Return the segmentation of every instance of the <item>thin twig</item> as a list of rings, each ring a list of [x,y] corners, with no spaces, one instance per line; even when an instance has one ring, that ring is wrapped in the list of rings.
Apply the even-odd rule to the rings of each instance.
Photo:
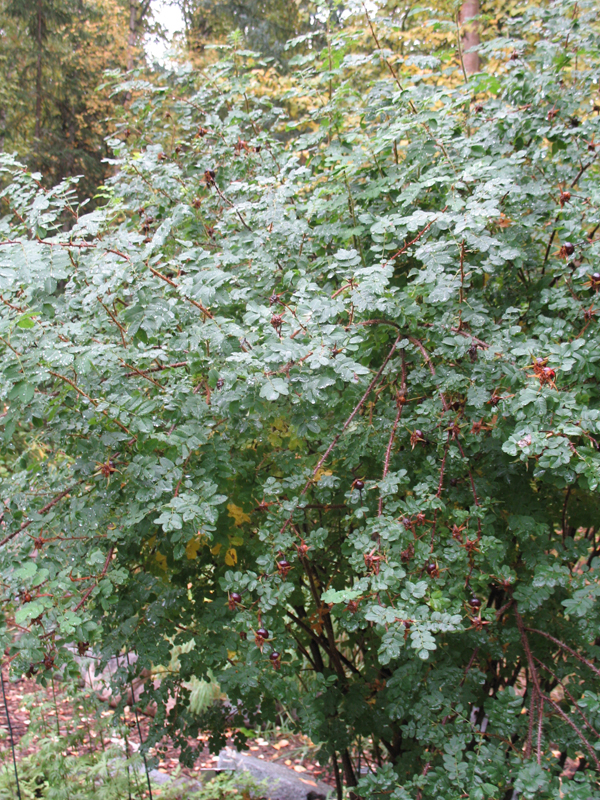
[[[182,287],[170,278],[154,268],[148,265],[148,269],[152,272],[152,274],[161,279],[173,287],[179,290]],[[202,304],[182,293],[182,297],[200,310],[211,319],[215,319],[214,318],[210,311],[203,306]]]
[[[422,354],[428,367],[432,377],[436,378],[436,372],[430,357],[421,341],[415,337],[409,335],[407,338],[418,347]],[[448,411],[448,405],[442,392],[437,386],[444,411]]]
[[[404,253],[407,249],[418,241],[429,229],[437,220],[437,217],[436,217],[428,223],[417,235],[416,237],[407,243],[399,250],[393,255],[382,265],[382,269],[386,267],[389,263],[400,255]],[[445,206],[441,213],[445,212],[448,206]]]
[[[128,363],[121,359],[121,364],[129,369],[133,370],[133,373],[127,373],[126,377],[131,375],[136,374],[144,378],[160,388],[163,388],[162,384],[152,378],[141,370],[137,369],[135,366]]]
[[[48,369],[49,373],[67,383],[81,396],[87,399],[94,407],[98,406],[99,402],[79,388],[75,382],[63,375],[52,370]],[[111,417],[105,409],[101,409],[101,413],[110,420],[115,423],[118,427],[129,435],[132,435],[128,428],[118,420]]]
[[[96,579],[97,582],[101,580],[106,574],[116,546],[112,545],[109,549],[102,571]],[[92,592],[95,586],[91,586],[84,594],[79,602],[72,611],[77,612],[84,604]]]
[[[233,202],[224,196],[224,195],[219,188],[216,183],[212,183],[217,193],[221,198],[225,202],[233,209],[240,220],[244,226],[248,231],[253,231],[246,222]]]
[[[490,345],[484,341],[476,337],[467,331],[463,330],[459,328],[451,327],[450,330],[455,333],[459,334],[466,338],[470,338],[474,343],[478,344],[481,348],[485,349],[489,349]]]
[[[455,20],[457,35],[457,42],[459,57],[460,62],[464,78],[464,83],[467,84],[468,82],[468,78],[464,63],[462,47],[460,37],[459,11],[457,11],[455,16]]]
[[[364,11],[371,33],[379,51],[383,54],[383,48],[382,48],[367,10],[366,6],[363,4]],[[404,92],[404,89],[395,70],[387,58],[384,58],[386,64],[400,91]],[[416,115],[417,110],[412,101],[409,98],[408,104],[412,112]]]
[[[575,186],[583,174],[594,162],[597,156],[596,154],[588,164],[582,166],[577,175],[571,184],[571,189]]]
[[[562,516],[562,536],[563,542],[565,541],[567,532],[566,527],[566,516],[568,503],[572,487],[569,486],[566,493],[563,505]]]
[[[468,460],[466,456],[458,438],[456,438],[456,442],[459,449],[463,458],[467,461],[467,468],[470,481],[475,504],[479,508],[480,504],[472,475],[472,474],[468,465]]]
[[[158,365],[150,367],[143,370],[144,374],[156,372],[168,369],[178,368],[183,367],[188,365],[188,361],[183,361],[165,365]],[[131,377],[141,372],[135,368],[133,368],[135,371],[125,374],[125,377]],[[126,362],[121,362],[124,364]]]
[[[136,703],[133,682],[130,678],[130,684],[132,696],[131,702],[134,712],[140,743],[140,748],[144,764],[147,781],[149,796],[149,800],[153,800],[150,778],[146,756],[142,747],[143,743],[142,734],[139,719]],[[127,661],[129,666],[129,653],[127,653]]]
[[[48,511],[80,484],[85,480],[81,479],[71,486],[56,496],[45,506],[38,512],[40,516]],[[4,538],[0,543],[0,547],[2,546],[12,539],[34,522],[34,520],[30,519],[23,522],[18,529]]]
[[[549,257],[550,251],[554,238],[556,234],[556,229],[553,229],[552,233],[548,242],[543,263],[542,275],[543,273],[544,275],[545,267]]]
[[[127,348],[127,342],[125,336],[125,330],[123,326],[119,322],[116,316],[102,301],[98,296],[98,300],[107,313],[111,319],[119,329],[122,341],[123,346]]]

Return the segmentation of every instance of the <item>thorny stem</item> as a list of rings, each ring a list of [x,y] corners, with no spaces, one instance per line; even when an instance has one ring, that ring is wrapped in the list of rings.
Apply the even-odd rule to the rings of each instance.
[[[367,388],[364,394],[347,419],[342,429],[334,438],[314,469],[312,474],[304,486],[297,501],[288,517],[280,530],[280,534],[284,532],[292,520],[293,514],[297,507],[300,497],[304,496],[330,454],[343,434],[345,432],[379,380],[385,368],[393,355],[397,345],[401,338],[401,334],[399,334],[377,373]]]
[[[459,293],[459,304],[462,305],[464,298],[464,267],[465,245],[464,238],[461,243],[460,256],[460,271],[461,283]],[[462,308],[459,312],[459,331],[462,327]],[[461,56],[461,62],[462,60],[462,54]],[[464,70],[464,64],[463,67]]]
[[[539,705],[538,712],[538,733],[537,756],[537,763],[541,765],[541,741],[543,718],[543,702],[545,698],[541,691],[538,674],[536,668],[526,632],[526,629],[521,616],[518,611],[516,601],[513,608],[517,625],[527,660],[530,674],[534,689],[532,697],[532,704],[534,696]],[[530,710],[530,735],[531,737],[532,719],[532,715]],[[528,742],[528,748],[531,748],[531,742],[529,737]]]
[[[443,482],[447,455],[451,438],[451,433],[449,430],[447,434],[447,439],[444,450],[441,466],[438,487],[436,494],[436,498],[440,499],[443,488]],[[438,509],[436,508],[434,512],[434,516],[431,535],[430,552],[433,552],[437,522]]]
[[[525,629],[530,632],[536,633],[550,640],[568,652],[581,662],[588,666],[600,679],[600,670],[592,663],[560,640],[545,632],[538,629],[528,628]]]
[[[559,705],[548,696],[542,695],[542,699],[554,708],[555,710],[563,719],[575,732],[586,748],[595,764],[597,770],[600,771],[600,762],[593,747],[580,729],[560,707]]]
[[[527,758],[531,757],[533,734],[533,722],[535,713],[536,697],[535,692],[531,693],[528,715],[528,731],[525,749],[525,757]]]
[[[551,669],[539,659],[534,656],[534,660],[546,671],[550,674],[563,689],[564,693],[571,701],[575,710],[580,714],[585,724],[596,736],[600,737],[600,734],[589,721],[579,706],[577,702],[565,685]]]
[[[537,763],[541,765],[542,745],[543,719],[544,707],[544,699],[541,695],[539,699],[538,712],[538,718],[537,741],[537,749],[536,753],[537,759]]]
[[[388,473],[391,454],[396,431],[401,417],[404,404],[406,397],[406,368],[405,353],[402,349],[402,373],[401,394],[398,398],[398,409],[396,417],[393,424],[389,439],[384,462],[384,467],[382,477],[383,481]],[[378,510],[378,516],[382,516],[383,506],[383,498],[380,491]],[[402,396],[402,402],[399,401]]]

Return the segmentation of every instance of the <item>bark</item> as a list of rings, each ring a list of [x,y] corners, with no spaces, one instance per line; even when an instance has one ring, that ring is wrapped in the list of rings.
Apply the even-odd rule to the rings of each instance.
[[[135,56],[140,30],[146,17],[149,13],[151,0],[129,0],[129,30],[128,41],[127,68],[129,72],[135,67]]]
[[[466,0],[461,7],[459,17],[459,21],[462,28],[462,55],[465,72],[469,75],[479,71],[480,65],[479,53],[475,52],[466,52],[471,48],[480,44],[477,22],[470,22],[479,12],[479,0]]]
[[[6,115],[6,110],[3,106],[0,110],[0,152],[4,152],[5,144]]]
[[[134,52],[137,36],[137,28],[138,24],[137,15],[137,5],[136,0],[130,0],[129,9],[130,10],[129,21],[128,50],[128,54],[127,67],[128,71],[132,70],[134,66]]]
[[[345,782],[347,787],[355,787],[358,782],[356,778],[348,750],[346,749],[340,753]],[[350,788],[348,794],[350,800],[360,800],[359,796]]]
[[[38,146],[41,134],[42,97],[42,45],[43,41],[42,32],[42,1],[38,0],[37,7],[37,46],[38,50],[37,57],[36,82],[36,97],[35,120],[35,130],[36,150]]]

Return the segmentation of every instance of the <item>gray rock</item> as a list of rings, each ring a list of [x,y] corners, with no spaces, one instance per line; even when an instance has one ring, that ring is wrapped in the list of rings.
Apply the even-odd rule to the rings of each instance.
[[[266,781],[269,800],[327,800],[333,796],[334,790],[325,783],[317,781],[307,774],[301,774],[280,765],[240,753],[232,748],[226,748],[220,753],[217,765],[218,770],[248,771],[258,781]]]

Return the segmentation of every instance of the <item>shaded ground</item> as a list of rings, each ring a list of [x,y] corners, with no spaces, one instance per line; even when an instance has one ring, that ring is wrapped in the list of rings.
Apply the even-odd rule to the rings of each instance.
[[[35,680],[24,677],[13,683],[9,681],[6,671],[3,676],[8,708],[8,721],[3,698],[0,694],[0,752],[10,747],[9,720],[15,743],[19,743],[32,724],[30,711],[27,705],[33,701],[34,709],[44,705],[43,717],[48,731],[66,733],[78,729],[83,739],[77,748],[66,748],[63,755],[76,755],[80,752],[100,751],[105,742],[101,741],[108,733],[99,733],[94,713],[86,716],[84,707],[80,704],[75,710],[72,698],[59,680],[45,689],[36,684]],[[248,753],[260,759],[276,762],[300,773],[312,776],[334,786],[333,778],[328,769],[321,766],[314,759],[317,749],[308,738],[277,729],[273,732],[248,740]],[[128,746],[131,752],[139,749],[140,739],[137,724],[138,720],[143,741],[148,736],[149,720],[139,713],[137,722],[134,712],[127,707],[123,718],[129,729],[128,743],[117,736],[109,737],[112,743],[121,745],[125,753]],[[158,758],[158,770],[167,774],[173,773],[179,765],[179,750],[165,740],[158,749],[150,749],[150,754]],[[193,777],[196,770],[215,767],[218,757],[211,755],[205,743],[193,770],[182,768],[181,774]],[[17,758],[36,752],[36,742],[26,747],[22,744],[17,748]],[[114,717],[114,711],[110,709],[101,712],[103,717]],[[200,736],[197,741],[206,743],[207,737]],[[234,746],[231,739],[227,745]],[[89,694],[81,696],[90,698]]]

